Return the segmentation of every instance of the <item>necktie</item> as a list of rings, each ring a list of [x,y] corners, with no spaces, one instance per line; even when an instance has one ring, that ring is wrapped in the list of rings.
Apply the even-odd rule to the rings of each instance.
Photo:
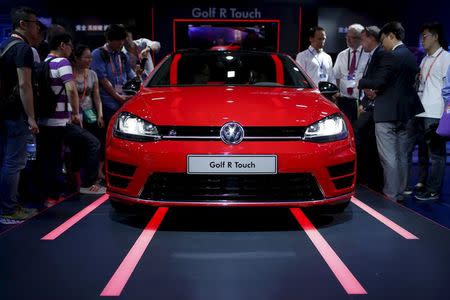
[[[356,54],[357,50],[353,50],[352,53],[352,57],[349,68],[349,75],[354,75],[354,74],[356,70]]]
[[[349,68],[349,77],[355,77],[356,65],[356,54],[357,50],[355,49],[356,50],[352,50],[352,57]],[[348,90],[347,91],[350,96],[354,95],[353,94],[353,89],[354,88],[350,87],[346,89]]]

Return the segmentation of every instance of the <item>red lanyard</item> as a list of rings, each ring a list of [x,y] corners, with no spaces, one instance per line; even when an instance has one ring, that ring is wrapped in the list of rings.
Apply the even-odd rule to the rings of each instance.
[[[85,98],[87,90],[87,75],[85,71],[83,75],[84,80],[83,91],[82,96],[79,98],[80,102]],[[80,94],[79,92],[78,94]]]
[[[435,58],[430,66],[430,67],[424,81],[424,83],[427,81],[430,76],[430,73],[433,66],[437,59],[441,54],[444,50],[442,48],[441,50],[437,56]]]
[[[116,71],[114,63],[112,59],[112,54],[111,52],[109,56],[110,60],[111,70],[113,74],[113,76],[117,78],[118,76],[116,76]],[[119,70],[120,74],[118,75],[121,77],[123,73],[121,57],[120,56],[120,52],[118,56],[119,64]],[[109,52],[107,48],[105,44],[104,49]]]
[[[86,75],[85,73],[84,78],[83,93],[81,99],[84,99],[86,95],[87,87],[87,73]]]

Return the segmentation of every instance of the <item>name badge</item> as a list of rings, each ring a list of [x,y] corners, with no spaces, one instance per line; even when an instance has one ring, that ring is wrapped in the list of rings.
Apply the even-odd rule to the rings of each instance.
[[[327,74],[320,73],[319,76],[320,79],[326,79],[327,78]]]
[[[348,88],[355,88],[356,86],[356,81],[353,79],[347,79],[349,80],[345,81],[345,87]]]

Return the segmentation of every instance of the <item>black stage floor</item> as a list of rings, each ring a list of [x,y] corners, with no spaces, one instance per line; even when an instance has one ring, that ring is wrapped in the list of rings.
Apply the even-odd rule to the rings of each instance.
[[[135,217],[116,213],[109,204],[106,195],[97,200],[93,197],[71,197],[22,224],[3,231],[0,236],[0,299],[100,299],[104,298],[131,299],[234,299],[296,299],[444,299],[450,296],[450,230],[401,205],[389,201],[362,187],[358,187],[356,198],[343,214],[329,215],[295,209],[178,208],[160,209],[153,215]]]

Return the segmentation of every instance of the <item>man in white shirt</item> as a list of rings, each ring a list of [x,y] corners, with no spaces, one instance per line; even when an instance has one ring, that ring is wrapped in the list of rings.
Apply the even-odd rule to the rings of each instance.
[[[346,115],[353,124],[357,117],[357,102],[359,98],[359,91],[357,88],[357,82],[362,78],[364,69],[366,67],[369,55],[362,50],[361,43],[361,34],[364,28],[361,24],[353,24],[348,27],[348,31],[346,36],[346,40],[348,48],[339,53],[338,55],[333,69],[337,84],[340,91],[340,95],[337,99],[337,104],[339,107]]]
[[[415,187],[422,187],[425,189],[417,192],[415,196],[418,200],[435,200],[439,198],[445,172],[446,154],[446,147],[445,140],[435,133],[444,109],[444,100],[442,96],[442,91],[446,77],[447,71],[450,66],[450,54],[446,50],[448,47],[443,30],[443,26],[438,23],[431,23],[422,25],[421,31],[423,48],[427,52],[420,65],[420,74],[418,80],[418,93],[425,111],[417,115],[411,128],[416,143],[423,144],[426,148],[419,152],[419,160],[420,164],[419,181]],[[428,173],[428,153],[430,154],[431,162],[431,168]]]
[[[318,26],[310,29],[309,34],[310,46],[305,50],[297,54],[296,59],[297,62],[303,69],[313,81],[317,86],[319,82],[324,81],[335,83],[334,72],[333,72],[331,56],[324,52],[323,48],[325,44],[326,38],[326,33],[324,28]]]
[[[126,41],[122,50],[128,56],[130,64],[134,72],[143,80],[145,80],[154,68],[154,64],[151,56],[152,52],[158,52],[161,46],[158,41],[152,41],[148,39],[144,38],[133,40],[133,36],[131,31],[127,31],[127,36]]]

